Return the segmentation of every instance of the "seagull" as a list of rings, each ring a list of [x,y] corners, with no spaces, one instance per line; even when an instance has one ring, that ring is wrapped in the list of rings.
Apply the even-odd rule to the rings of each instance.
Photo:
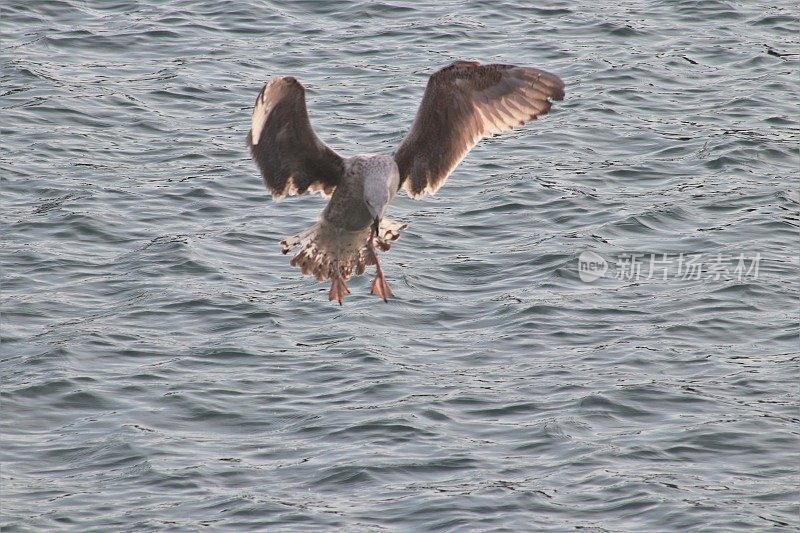
[[[549,112],[553,100],[564,99],[564,82],[555,75],[536,68],[458,60],[431,75],[411,129],[392,155],[366,154],[343,158],[318,137],[309,121],[303,85],[292,76],[276,77],[268,81],[257,96],[246,144],[268,190],[276,201],[288,196],[316,192],[329,199],[318,221],[304,232],[280,241],[283,254],[299,249],[289,264],[299,267],[304,275],[314,275],[318,281],[330,280],[329,301],[341,301],[350,293],[346,282],[354,275],[362,275],[368,266],[375,265],[376,273],[370,292],[386,301],[393,296],[378,258],[378,250],[387,251],[407,225],[384,217],[387,208],[401,187],[415,200],[434,194],[468,153],[480,140],[523,125]]]

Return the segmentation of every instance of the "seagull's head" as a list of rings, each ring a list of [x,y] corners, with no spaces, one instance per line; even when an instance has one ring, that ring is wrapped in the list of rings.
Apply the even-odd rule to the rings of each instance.
[[[365,201],[372,220],[372,224],[371,226],[374,234],[378,235],[380,224],[389,201],[388,192],[378,191],[372,190],[372,194],[367,194],[367,190],[365,187]],[[380,192],[380,194],[376,194],[376,192]]]
[[[397,190],[399,181],[399,172],[393,158],[386,156],[376,156],[374,163],[366,165],[367,172],[364,177],[364,200],[372,220],[372,229],[374,234],[378,234],[381,221],[388,206]]]

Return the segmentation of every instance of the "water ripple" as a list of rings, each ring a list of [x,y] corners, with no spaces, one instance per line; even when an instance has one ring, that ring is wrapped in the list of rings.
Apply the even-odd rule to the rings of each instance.
[[[112,531],[260,530],[715,531],[797,530],[797,455],[798,281],[797,98],[796,7],[782,1],[765,7],[721,1],[661,1],[633,7],[602,3],[345,1],[95,2],[4,2],[2,26],[2,273],[3,529],[10,531]],[[311,224],[324,203],[318,197],[272,204],[243,148],[252,101],[266,78],[293,74],[305,83],[312,120],[321,137],[343,153],[390,152],[407,130],[430,72],[456,58],[474,59],[533,64],[561,74],[569,95],[543,121],[477,146],[436,196],[422,203],[399,197],[390,215],[411,224],[383,262],[398,296],[388,306],[369,295],[369,279],[355,279],[346,306],[327,305],[326,288],[299,276],[278,252],[277,241]],[[609,276],[584,284],[576,271],[581,252],[589,250],[609,260],[620,253],[732,255],[761,253],[759,276],[740,279],[631,279]]]

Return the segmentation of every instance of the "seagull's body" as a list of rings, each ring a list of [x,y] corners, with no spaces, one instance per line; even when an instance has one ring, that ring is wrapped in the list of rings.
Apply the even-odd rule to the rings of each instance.
[[[368,265],[376,265],[377,275],[372,285],[372,292],[385,300],[392,295],[377,257],[377,247],[385,252],[406,226],[383,217],[385,210],[402,186],[415,199],[435,192],[479,139],[519,126],[549,111],[552,100],[563,100],[564,86],[559,77],[537,69],[504,65],[481,65],[476,62],[458,61],[432,75],[411,130],[392,155],[360,155],[344,159],[317,137],[308,119],[303,86],[293,77],[281,77],[270,80],[257,97],[247,144],[267,186],[275,199],[308,191],[319,192],[330,199],[317,223],[302,233],[281,241],[283,253],[301,247],[290,263],[321,280],[331,279],[330,299],[341,301],[349,292],[345,283],[353,274],[360,275]]]
[[[379,264],[375,247],[385,250],[390,249],[387,241],[398,239],[400,231],[407,226],[382,216],[382,209],[376,236],[373,227],[377,215],[371,205],[388,206],[398,190],[399,170],[392,156],[367,154],[344,159],[344,171],[339,182],[323,212],[318,223],[299,235],[281,241],[283,254],[300,245],[301,250],[291,261],[292,266],[300,266],[304,274],[313,274],[320,280],[330,279],[332,284],[330,297],[340,302],[349,292],[344,282],[354,273],[358,275],[363,273],[367,265],[375,264],[380,274],[373,285],[373,292],[386,300],[392,295]]]

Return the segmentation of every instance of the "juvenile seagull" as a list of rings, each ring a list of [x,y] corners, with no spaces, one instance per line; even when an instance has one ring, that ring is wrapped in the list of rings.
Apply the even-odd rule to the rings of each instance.
[[[353,274],[361,275],[368,265],[375,265],[377,273],[370,292],[386,301],[392,294],[378,259],[377,248],[386,251],[407,225],[383,217],[387,207],[401,187],[415,200],[435,193],[475,144],[482,139],[525,124],[550,111],[551,100],[563,100],[565,86],[559,77],[539,69],[499,64],[482,65],[475,61],[457,61],[431,75],[411,129],[392,155],[369,154],[343,158],[320,140],[310,124],[305,101],[304,87],[293,77],[276,77],[267,82],[256,99],[247,145],[274,200],[311,191],[330,198],[318,222],[300,234],[280,241],[284,255],[298,246],[300,250],[291,261],[291,266],[299,266],[304,274],[312,274],[320,281],[331,279],[329,298],[340,303],[349,292],[346,282]]]

